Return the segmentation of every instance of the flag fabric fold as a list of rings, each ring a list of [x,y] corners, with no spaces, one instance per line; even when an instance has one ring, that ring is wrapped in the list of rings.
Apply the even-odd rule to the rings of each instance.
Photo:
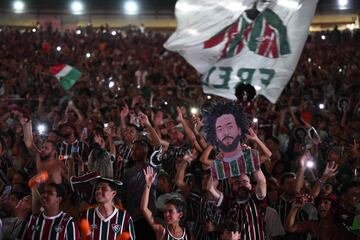
[[[59,64],[61,65],[57,65],[50,67],[50,69],[51,73],[57,78],[60,84],[65,90],[69,90],[80,78],[81,76],[81,72],[75,68],[69,65],[63,64]]]
[[[175,7],[175,12],[177,20],[177,28],[164,45],[168,50],[178,52],[202,75],[201,82],[205,93],[218,95],[230,99],[236,99],[234,94],[236,85],[241,82],[253,85],[259,94],[263,95],[274,104],[293,74],[308,35],[309,28],[316,9],[317,0],[241,0],[237,1],[229,0],[178,0]]]

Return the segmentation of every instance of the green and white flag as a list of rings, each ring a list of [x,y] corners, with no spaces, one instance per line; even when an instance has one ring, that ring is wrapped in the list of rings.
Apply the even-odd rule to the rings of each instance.
[[[178,0],[175,7],[175,12],[177,20],[177,29],[163,46],[169,50],[179,52],[202,76],[202,85],[205,93],[218,95],[230,99],[236,100],[234,93],[236,85],[241,82],[253,85],[259,94],[264,96],[273,103],[275,103],[294,72],[296,66],[307,38],[310,24],[316,9],[317,0],[213,0]]]
[[[81,72],[75,68],[71,66],[64,64],[59,64],[61,65],[57,65],[50,67],[50,69],[51,73],[57,78],[60,84],[65,90],[69,90],[77,81],[81,76]]]

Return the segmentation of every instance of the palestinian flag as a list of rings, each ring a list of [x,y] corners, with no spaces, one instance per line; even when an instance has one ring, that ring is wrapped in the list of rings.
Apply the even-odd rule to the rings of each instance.
[[[218,159],[214,161],[211,167],[211,173],[213,177],[219,180],[237,176],[244,174],[251,173],[260,170],[260,163],[258,151],[251,149],[246,149],[243,153],[239,158],[228,161]]]
[[[81,76],[81,72],[75,68],[71,66],[64,64],[59,64],[61,65],[57,65],[50,67],[50,69],[51,73],[57,78],[60,84],[65,90],[69,90],[77,81]]]

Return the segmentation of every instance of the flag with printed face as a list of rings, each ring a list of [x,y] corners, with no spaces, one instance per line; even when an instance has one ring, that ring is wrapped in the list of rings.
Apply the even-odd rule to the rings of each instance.
[[[175,12],[177,20],[177,29],[164,45],[168,50],[175,51],[182,55],[202,76],[201,82],[205,93],[218,95],[226,98],[235,100],[235,87],[240,82],[253,85],[259,94],[264,95],[270,102],[275,103],[294,72],[308,34],[310,24],[316,8],[317,0],[240,0],[236,1],[230,0],[178,0],[175,7]]]
[[[63,64],[59,64],[61,65],[57,65],[50,67],[50,69],[51,73],[57,78],[61,86],[66,90],[70,89],[80,78],[81,76],[81,72],[77,69],[69,65]]]

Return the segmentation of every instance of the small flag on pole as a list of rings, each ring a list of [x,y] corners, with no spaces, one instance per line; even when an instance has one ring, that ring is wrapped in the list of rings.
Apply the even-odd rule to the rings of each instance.
[[[57,65],[50,67],[50,69],[51,73],[57,78],[60,84],[65,90],[69,90],[77,81],[81,76],[81,72],[77,69],[69,65],[63,64],[59,64],[61,65]]]

